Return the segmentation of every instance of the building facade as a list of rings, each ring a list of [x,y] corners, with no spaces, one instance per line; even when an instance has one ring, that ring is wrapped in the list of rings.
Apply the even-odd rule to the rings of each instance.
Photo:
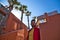
[[[28,34],[27,27],[24,23],[23,23],[14,15],[6,8],[1,4],[0,5],[0,40],[26,40]]]
[[[59,13],[56,11],[49,13],[45,13],[44,15],[38,16],[38,19],[40,28],[40,32],[41,40],[60,40],[60,13]]]

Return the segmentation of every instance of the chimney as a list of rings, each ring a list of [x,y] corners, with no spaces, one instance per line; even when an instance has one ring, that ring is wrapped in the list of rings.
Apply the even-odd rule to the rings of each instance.
[[[48,14],[46,13],[44,13],[45,17],[48,17]]]
[[[47,23],[49,21],[48,14],[49,13],[44,13]]]

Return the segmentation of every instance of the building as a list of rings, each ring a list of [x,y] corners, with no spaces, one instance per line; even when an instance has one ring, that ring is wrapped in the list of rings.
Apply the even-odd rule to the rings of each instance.
[[[40,32],[41,40],[60,40],[60,13],[56,12],[58,11],[54,11],[52,12],[43,14],[45,15],[38,16],[38,19],[40,28]]]
[[[1,4],[0,5],[0,40],[26,40],[28,34],[27,27],[24,23],[23,23],[14,15],[6,8]]]

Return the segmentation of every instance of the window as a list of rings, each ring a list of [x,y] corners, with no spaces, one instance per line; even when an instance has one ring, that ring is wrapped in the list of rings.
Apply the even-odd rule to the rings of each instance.
[[[0,25],[3,26],[5,25],[6,18],[6,14],[5,16],[4,14],[0,12]]]
[[[9,12],[8,8],[4,8],[4,10],[6,13],[10,13]]]
[[[5,16],[0,12],[0,23],[2,20]]]
[[[0,22],[2,18],[2,17],[1,13],[0,16]]]
[[[0,8],[3,7],[4,7],[0,2]]]
[[[3,8],[4,11],[8,13],[9,12],[8,8],[5,8],[0,2],[0,8]]]

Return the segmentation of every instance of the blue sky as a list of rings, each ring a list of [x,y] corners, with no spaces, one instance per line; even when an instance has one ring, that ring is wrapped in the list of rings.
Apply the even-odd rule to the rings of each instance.
[[[24,4],[28,6],[28,10],[32,12],[32,16],[37,16],[41,15],[45,12],[50,12],[56,10],[59,12],[60,12],[60,0],[17,0],[22,3],[20,4]],[[0,2],[4,3],[2,4],[8,5],[8,4],[7,0],[0,0]]]
[[[32,12],[30,17],[30,21],[31,20],[33,16],[38,16],[42,15],[46,12],[51,12],[55,10],[58,10],[56,11],[60,12],[60,0],[17,0],[22,3],[20,4],[24,4],[28,6],[28,10]],[[8,4],[7,0],[0,0],[0,3],[1,1],[4,5],[8,5]]]

